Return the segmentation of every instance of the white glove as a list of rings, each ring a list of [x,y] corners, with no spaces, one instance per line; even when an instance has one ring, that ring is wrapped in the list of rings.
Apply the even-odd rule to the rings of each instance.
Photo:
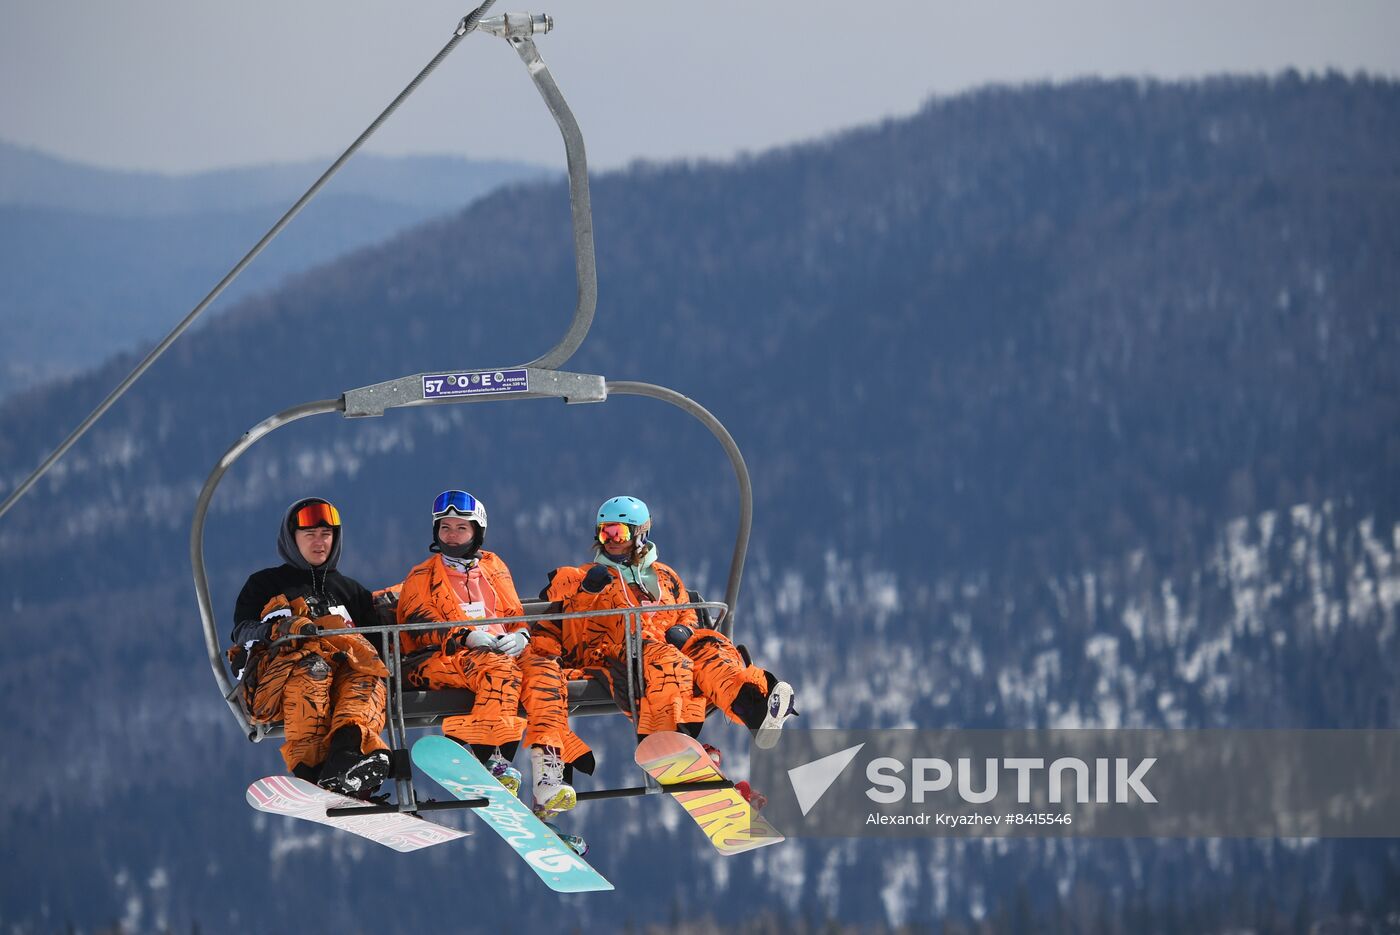
[[[465,642],[466,647],[470,649],[482,649],[496,652],[497,648],[496,636],[481,628],[473,628],[467,636]]]
[[[498,650],[508,656],[515,657],[521,654],[527,646],[529,641],[528,634],[522,630],[502,634],[497,638],[496,645]]]

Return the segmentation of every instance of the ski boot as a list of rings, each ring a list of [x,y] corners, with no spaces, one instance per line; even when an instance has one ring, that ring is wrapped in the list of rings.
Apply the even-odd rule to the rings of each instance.
[[[542,820],[575,807],[577,800],[575,789],[564,781],[564,766],[560,751],[549,747],[535,746],[530,749],[534,789],[534,806],[537,815],[543,812]]]
[[[351,797],[368,800],[390,774],[390,760],[386,751],[381,750],[366,754],[353,749],[343,749],[328,759],[322,769],[319,785],[327,790]]]
[[[795,709],[795,694],[791,685],[783,681],[775,681],[770,688],[766,701],[766,713],[755,734],[755,745],[761,749],[770,749],[776,745],[779,739],[779,732],[787,719],[799,715]]]
[[[753,733],[755,745],[761,749],[769,749],[777,744],[780,730],[787,719],[798,715],[794,702],[794,690],[790,684],[777,679],[770,673],[766,673],[767,691],[761,691],[751,683],[743,685],[731,706],[731,712]]]
[[[552,822],[541,818],[542,822],[567,846],[582,858],[588,853],[589,847],[585,839],[578,835],[565,832]]]
[[[505,759],[498,747],[491,755],[486,764],[491,773],[512,796],[517,796],[522,780],[522,774]]]

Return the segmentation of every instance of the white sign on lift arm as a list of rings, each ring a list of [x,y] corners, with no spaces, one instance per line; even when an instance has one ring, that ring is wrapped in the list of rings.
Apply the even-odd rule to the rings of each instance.
[[[505,370],[427,374],[422,377],[424,399],[438,399],[456,397],[528,391],[528,371],[523,368]]]

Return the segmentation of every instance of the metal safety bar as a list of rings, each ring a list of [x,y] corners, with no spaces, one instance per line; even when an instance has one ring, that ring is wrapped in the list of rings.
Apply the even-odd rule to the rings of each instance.
[[[687,609],[713,611],[727,617],[727,606],[720,601],[695,601],[693,602],[647,606],[611,608],[580,611],[566,611],[499,617],[444,621],[422,621],[399,624],[381,624],[348,628],[343,632],[350,633],[387,634],[395,631],[408,632],[454,628],[473,628],[492,625],[522,622],[530,623],[545,620],[562,620],[626,614],[644,614]],[[290,634],[270,644],[271,646],[314,637],[309,634]],[[320,635],[333,635],[342,631],[321,631]]]
[[[726,779],[701,780],[683,783],[674,783],[663,786],[648,774],[646,786],[598,790],[587,790],[576,793],[577,801],[586,801],[639,796],[663,793],[674,794],[695,791],[703,791],[734,788],[734,781]]]
[[[327,817],[381,814],[404,812],[414,813],[418,812],[475,809],[489,806],[490,800],[481,796],[462,800],[422,800],[407,806],[401,799],[399,803],[378,803],[361,806],[333,806],[326,809]],[[689,792],[734,788],[734,782],[727,779],[702,780],[661,785],[649,776],[647,786],[599,790],[589,790],[576,793],[576,801],[591,801],[665,793],[674,795]]]
[[[407,735],[402,702],[402,689],[401,630],[396,627],[389,632],[388,639],[389,643],[388,652],[393,688],[392,694],[397,703],[388,713],[387,721],[390,729],[390,746],[392,751],[408,750]],[[402,768],[395,762],[393,772],[399,805],[417,806],[416,793],[411,778],[411,772]],[[396,752],[390,756],[398,757]]]
[[[317,634],[290,634],[268,643],[268,651],[274,652],[284,646],[312,639],[354,634],[366,635],[379,634],[387,635],[390,643],[386,665],[389,670],[392,688],[388,701],[391,746],[396,749],[407,749],[407,725],[403,702],[401,633],[457,628],[465,629],[521,622],[529,624],[549,620],[565,620],[624,615],[626,663],[629,675],[628,691],[634,723],[638,712],[636,698],[640,689],[641,617],[658,611],[658,607],[623,607],[615,609],[567,611],[454,621],[388,624],[321,631]],[[702,610],[716,614],[716,624],[726,618],[728,609],[721,601],[694,601],[685,603],[658,605],[662,611]],[[240,700],[231,699],[250,740],[257,742],[275,734],[267,725],[250,722]],[[631,678],[634,672],[638,674],[635,684]]]
[[[627,677],[627,696],[629,703],[629,711],[633,725],[640,725],[639,713],[640,693],[643,687],[643,673],[639,668],[643,657],[642,630],[641,615],[630,608],[624,608],[624,646]]]
[[[467,799],[442,801],[428,800],[405,803],[401,798],[399,803],[378,803],[359,806],[332,806],[327,808],[325,813],[329,817],[396,813],[405,811],[410,813],[482,808],[489,806],[490,800],[481,796]]]
[[[643,616],[657,612],[655,607],[642,606],[584,611],[570,611],[453,621],[431,621],[326,630],[316,634],[289,634],[267,644],[270,654],[284,646],[325,636],[383,634],[388,637],[388,665],[392,687],[387,702],[391,751],[409,750],[403,701],[401,633],[454,628],[468,629],[519,622],[529,623],[550,620],[564,620],[624,615],[625,664],[628,677],[628,697],[633,725],[638,723],[640,693],[642,689],[642,664]],[[397,803],[327,808],[327,816],[479,808],[490,804],[485,798],[444,801],[418,801],[410,771],[394,769],[393,776],[397,792]],[[578,794],[578,800],[596,800],[654,794],[664,791],[671,793],[732,788],[733,782],[727,779],[707,780],[663,786],[648,774],[644,786],[586,791]],[[722,621],[729,609],[721,602],[698,601],[679,604],[660,605],[665,611],[694,610],[714,611]],[[264,726],[250,723],[240,701],[235,703],[251,740],[257,741],[271,735]]]

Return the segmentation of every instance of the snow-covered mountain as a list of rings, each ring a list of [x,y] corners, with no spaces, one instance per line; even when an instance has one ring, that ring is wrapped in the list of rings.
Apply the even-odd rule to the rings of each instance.
[[[715,411],[742,445],[755,482],[756,530],[735,625],[758,659],[797,683],[806,725],[970,727],[1393,727],[1397,719],[1395,634],[1400,534],[1398,351],[1400,87],[1387,81],[1287,76],[1174,85],[1114,81],[992,90],[930,103],[916,116],[732,163],[632,167],[593,182],[601,291],[598,324],[569,369],[668,384]],[[567,925],[608,930],[696,917],[819,927],[827,920],[981,930],[1213,931],[1302,927],[1311,921],[1396,912],[1400,856],[1392,842],[1114,841],[802,841],[726,861],[708,852],[665,800],[595,802],[573,816],[618,895],[549,900],[484,836],[408,858],[249,813],[241,789],[278,763],[272,748],[243,743],[214,690],[195,620],[187,556],[189,514],[204,476],[240,433],[273,411],[409,372],[513,364],[545,350],[567,323],[574,296],[564,188],[550,184],[501,194],[235,307],[172,352],[0,527],[0,559],[13,639],[0,661],[0,696],[18,796],[0,814],[10,873],[0,895],[0,922],[42,930],[130,921],[130,928],[421,928],[470,915],[463,927]],[[248,572],[274,561],[275,525],[286,502],[310,491],[334,498],[347,518],[344,570],[372,585],[394,581],[425,552],[427,503],[438,489],[464,485],[491,507],[490,547],[505,555],[524,594],[541,587],[546,569],[582,557],[595,503],[624,489],[651,502],[662,557],[707,594],[722,592],[738,500],[721,453],[706,431],[650,401],[619,397],[602,406],[435,407],[346,422],[325,416],[276,432],[234,467],[214,500],[205,547],[221,614]],[[80,378],[0,404],[0,483],[9,490],[130,365],[116,360]],[[618,717],[581,722],[603,757],[599,783],[627,778],[628,730]],[[718,722],[707,730],[742,771],[742,736]]]

